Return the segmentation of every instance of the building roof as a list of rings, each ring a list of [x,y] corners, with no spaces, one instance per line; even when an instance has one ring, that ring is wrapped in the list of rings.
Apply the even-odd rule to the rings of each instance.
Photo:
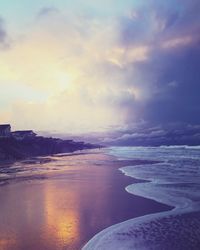
[[[4,129],[12,127],[9,125],[11,124],[0,124],[0,129]]]

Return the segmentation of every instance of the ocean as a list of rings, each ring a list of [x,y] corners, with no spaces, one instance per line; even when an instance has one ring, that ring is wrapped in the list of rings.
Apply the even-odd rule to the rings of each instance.
[[[77,250],[167,250],[200,250],[200,147],[176,146],[164,147],[114,147],[75,153],[36,158],[8,164],[1,164],[0,172],[0,249],[5,250],[58,250],[62,249]]]
[[[114,147],[107,149],[107,153],[120,159],[139,160],[152,160],[157,162],[141,165],[127,166],[119,169],[122,173],[135,179],[143,180],[143,182],[134,183],[126,187],[126,191],[134,195],[144,197],[173,207],[173,209],[164,212],[154,213],[134,218],[112,226],[102,231],[90,240],[83,249],[86,250],[124,250],[128,249],[143,250],[199,250],[200,248],[200,146],[163,146],[159,147]]]

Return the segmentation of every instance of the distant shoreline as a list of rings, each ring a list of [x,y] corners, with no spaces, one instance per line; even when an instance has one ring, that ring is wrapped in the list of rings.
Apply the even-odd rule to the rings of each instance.
[[[51,138],[39,136],[36,136],[31,138],[17,139],[13,137],[0,137],[0,165],[5,164],[13,163],[19,160],[23,160],[36,157],[43,156],[49,156],[60,153],[70,153],[81,150],[98,148],[103,147],[98,145],[82,142],[78,142],[71,140],[64,140],[57,138]]]

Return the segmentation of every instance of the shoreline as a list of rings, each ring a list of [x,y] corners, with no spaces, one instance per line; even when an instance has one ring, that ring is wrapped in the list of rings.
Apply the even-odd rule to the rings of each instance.
[[[22,222],[24,225],[21,237],[16,237],[16,243],[4,250],[22,250],[27,249],[34,250],[33,244],[36,244],[27,234],[33,235],[37,240],[37,249],[42,250],[46,248],[50,250],[59,250],[66,246],[69,249],[80,249],[96,234],[106,228],[114,224],[119,223],[125,220],[155,211],[166,211],[170,207],[154,201],[140,197],[131,195],[125,191],[125,187],[133,182],[132,178],[123,175],[118,169],[129,164],[143,164],[147,161],[118,161],[115,157],[107,156],[103,150],[93,153],[59,157],[57,161],[49,162],[42,165],[44,168],[48,166],[46,178],[38,180],[36,179],[21,181],[16,184],[12,183],[0,187],[0,198],[4,197],[4,202],[0,212],[0,221],[4,221],[6,226],[0,230],[0,236],[5,235],[8,230],[16,231],[16,236],[20,232],[18,228]],[[16,197],[19,197],[20,203],[15,203]],[[51,171],[51,165],[58,169]],[[13,224],[19,217],[21,221]],[[8,245],[12,244],[8,242],[3,238]],[[12,209],[15,208],[15,213]],[[39,220],[37,218],[44,218]]]
[[[17,163],[29,163],[29,160],[32,163],[38,163],[38,160],[41,160],[41,163],[45,161],[46,159],[50,159],[48,160],[51,161],[50,157],[58,157],[69,156],[85,154],[89,154],[90,153],[85,151],[91,151],[96,150],[95,148],[93,149],[78,149],[71,152],[57,153],[41,155],[31,156],[27,156],[21,159],[4,160],[0,160],[0,168],[6,165],[11,165]]]
[[[173,181],[170,183],[163,178],[163,171],[157,166],[162,165],[167,166],[167,161],[163,161],[150,164],[145,164],[140,166],[136,165],[128,165],[119,169],[123,175],[127,176],[132,178],[132,184],[125,187],[126,192],[130,193],[131,195],[146,198],[171,207],[169,210],[165,211],[151,213],[130,219],[107,228],[94,236],[81,250],[109,250],[127,250],[131,249],[140,250],[147,250],[151,249],[158,250],[162,249],[179,250],[186,250],[190,249],[197,250],[200,248],[200,222],[199,224],[200,212],[199,205],[195,198],[191,196],[187,196],[187,192],[183,196],[184,190],[184,184],[179,182],[177,178],[177,184],[180,184],[180,189],[175,186],[176,180],[173,188]],[[140,180],[136,184],[135,180]],[[173,192],[178,193],[173,196]],[[120,157],[121,160],[126,158]],[[187,240],[188,234],[190,236]],[[157,173],[155,170],[157,167]]]
[[[24,160],[30,158],[46,156],[62,153],[71,153],[76,151],[88,149],[100,148],[103,146],[87,143],[82,141],[78,141],[47,137],[39,136],[32,131],[18,131],[18,134],[12,133],[11,131],[4,137],[0,137],[0,162],[4,163],[13,162]],[[26,136],[21,135],[25,132]]]
[[[23,172],[25,173],[21,176],[17,176],[22,172],[17,170],[19,169],[20,170],[21,166],[25,166],[25,167],[29,165],[34,167],[34,165],[42,165],[40,166],[50,163],[55,163],[55,165],[57,161],[63,157],[69,157],[85,155],[97,153],[95,149],[85,149],[81,150],[78,150],[73,152],[65,153],[60,153],[51,155],[41,156],[29,157],[21,160],[2,162],[0,162],[0,186],[18,182],[23,181],[29,180],[48,179],[49,172],[47,171],[44,173],[38,173],[36,168],[35,170],[37,171],[27,172],[29,173]],[[3,177],[2,179],[1,175],[5,172],[7,174],[12,174],[8,177]],[[10,172],[9,169],[13,169]]]

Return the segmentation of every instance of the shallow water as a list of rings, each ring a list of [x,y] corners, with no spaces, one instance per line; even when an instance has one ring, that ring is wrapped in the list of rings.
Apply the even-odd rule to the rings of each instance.
[[[121,249],[125,250],[128,249],[149,250],[166,249],[177,250],[181,249],[194,250],[200,250],[200,147],[177,146],[175,147],[126,147],[123,148],[117,147],[109,149],[109,153],[116,156],[121,159],[137,159],[156,160],[161,162],[152,164],[124,167],[120,169],[125,175],[135,178],[145,180],[145,183],[135,183],[126,187],[126,191],[132,194],[152,199],[174,207],[171,211],[144,216],[115,225],[103,231],[97,235],[86,245],[84,249],[89,249],[93,250],[98,249]]]
[[[132,178],[122,175],[118,168],[126,165],[126,162],[120,162],[104,154],[104,151],[91,151],[86,154],[62,155],[34,159],[27,161],[1,166],[0,179],[0,250],[59,250],[63,249],[74,250],[78,250],[91,238],[96,234],[105,228],[128,219],[150,213],[154,211],[161,211],[169,209],[169,207],[157,203],[143,198],[134,196],[124,191],[125,187],[132,183]]]

